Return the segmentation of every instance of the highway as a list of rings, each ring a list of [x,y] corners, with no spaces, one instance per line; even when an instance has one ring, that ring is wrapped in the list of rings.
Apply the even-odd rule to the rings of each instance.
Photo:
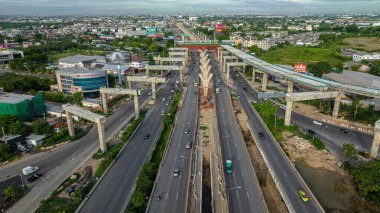
[[[380,89],[375,87],[366,87],[348,84],[341,83],[301,73],[272,64],[257,58],[249,54],[228,45],[221,45],[221,47],[244,61],[245,62],[261,70],[266,72],[271,75],[297,83],[316,89],[321,90],[328,90],[326,89],[343,91],[349,93],[362,95],[370,97],[380,97]]]
[[[194,141],[197,129],[198,103],[198,94],[194,95],[194,91],[198,91],[198,87],[194,87],[194,80],[199,85],[198,77],[199,69],[199,60],[196,52],[191,52],[191,62],[189,70],[189,74],[187,91],[182,108],[179,109],[178,119],[173,130],[172,137],[167,148],[167,153],[163,161],[162,167],[160,169],[159,175],[156,180],[157,181],[155,189],[152,193],[153,197],[149,206],[147,212],[163,213],[170,212],[187,212],[189,190],[191,167],[191,157],[195,142]],[[178,168],[180,169],[180,173],[178,177],[173,177],[173,171]],[[186,144],[188,141],[192,141],[191,149],[186,149]],[[190,129],[189,133],[185,135],[185,129]],[[157,200],[158,196],[162,196],[160,200]]]
[[[355,130],[351,130],[351,134],[342,133],[341,131],[342,127],[334,125],[320,121],[323,125],[317,125],[313,123],[314,119],[300,114],[293,111],[292,114],[291,123],[296,126],[297,126],[306,132],[310,129],[316,132],[316,136],[323,141],[328,149],[336,154],[336,156],[340,157],[340,150],[344,143],[350,143],[355,145],[359,150],[368,152],[370,151],[373,139],[373,135],[363,132]],[[250,102],[254,101],[259,101],[257,92],[250,86],[246,86],[247,90],[244,92]],[[237,80],[233,81],[236,86],[242,90],[243,85],[250,85],[245,78],[237,78]],[[284,118],[285,110],[281,108],[278,108],[277,115],[282,118]],[[232,68],[231,74],[234,74],[235,68]],[[243,75],[243,74],[239,72],[239,75]],[[336,139],[339,138],[339,140]]]
[[[167,106],[166,103],[169,102],[168,97],[172,95],[170,84],[175,82],[177,75],[171,75],[173,76],[166,85],[163,94],[157,97],[157,102],[142,122],[128,142],[128,143],[121,151],[121,153],[100,182],[92,192],[90,196],[87,200],[83,201],[83,205],[78,212],[123,212],[127,205],[132,195],[136,180],[146,160],[154,148],[154,144],[160,136],[161,132],[160,130],[163,126],[163,117],[160,112],[164,109],[166,113],[171,105]],[[148,139],[143,139],[146,134],[150,135]],[[164,101],[161,100],[164,96],[168,100]]]
[[[42,178],[31,185],[29,193],[13,206],[8,212],[32,212],[38,207],[41,200],[47,198],[51,193],[54,190],[84,162],[96,152],[99,148],[98,135],[96,125],[86,135],[74,142],[52,149],[52,150],[35,154],[25,157],[20,160],[10,163],[0,168],[0,176],[3,178],[15,176],[21,173],[21,169],[27,166],[37,166],[40,168],[39,172],[44,174]],[[105,132],[107,140],[111,138],[127,124],[134,116],[134,111],[133,102],[129,102],[122,106],[106,119]],[[149,97],[146,89],[139,98],[140,107],[145,102],[146,103]]]
[[[220,93],[216,93],[216,105],[218,121],[218,125],[222,151],[223,165],[226,160],[232,160],[233,170],[232,174],[226,174],[226,188],[230,212],[267,212],[267,208],[256,176],[240,129],[237,123],[232,105],[229,89],[224,83],[219,68],[218,64],[212,56],[210,61],[211,61],[214,71],[214,79],[220,79]]]

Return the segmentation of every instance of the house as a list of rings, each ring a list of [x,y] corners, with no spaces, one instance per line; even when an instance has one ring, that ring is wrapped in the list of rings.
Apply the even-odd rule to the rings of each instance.
[[[53,129],[55,133],[59,133],[66,127],[66,123],[62,121],[55,121],[57,122],[50,123],[50,125]]]
[[[25,138],[25,140],[28,145],[37,146],[43,143],[43,142],[46,137],[45,135],[37,135],[33,134],[28,136]]]

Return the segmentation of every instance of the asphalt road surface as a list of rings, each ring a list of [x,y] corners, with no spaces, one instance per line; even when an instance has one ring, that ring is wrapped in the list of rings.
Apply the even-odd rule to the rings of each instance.
[[[192,52],[189,71],[188,88],[182,108],[180,109],[178,118],[171,140],[169,141],[167,154],[164,159],[164,163],[161,169],[158,180],[149,208],[147,212],[161,213],[174,212],[187,212],[189,188],[191,163],[190,158],[195,142],[194,140],[197,126],[198,100],[198,93],[195,96],[194,92],[198,92],[198,88],[194,86],[194,80],[199,85],[198,79],[199,67],[199,60],[196,52]],[[173,170],[179,168],[180,170],[179,176],[175,177],[173,175]],[[186,144],[188,141],[192,141],[191,149],[186,149]],[[185,135],[185,129],[190,129],[189,133]],[[158,200],[158,196],[162,197]]]
[[[348,134],[341,132],[342,127],[334,125],[320,121],[323,125],[317,125],[312,122],[315,120],[308,117],[297,113],[293,111],[292,113],[291,122],[293,125],[297,126],[306,132],[309,130],[313,130],[316,134],[316,138],[317,137],[323,141],[328,149],[333,152],[339,157],[340,150],[344,143],[348,143],[353,144],[361,151],[365,151],[369,152],[371,149],[373,139],[373,135],[359,131],[348,129],[352,133]],[[237,80],[233,81],[236,87],[240,89],[245,93],[249,101],[259,101],[257,92],[250,87],[245,78],[239,77],[238,76]],[[283,108],[278,108],[277,115],[284,119],[285,111]],[[243,91],[243,85],[247,85],[247,90]],[[232,71],[231,74],[236,74]],[[241,75],[240,71],[238,75]],[[235,70],[234,68],[231,70]]]
[[[10,209],[7,212],[32,212],[38,207],[41,200],[46,198],[69,176],[74,172],[76,168],[84,162],[96,152],[99,148],[98,134],[96,124],[86,135],[74,142],[55,148],[50,151],[38,153],[24,158],[20,160],[6,165],[0,168],[0,176],[3,178],[13,177],[22,173],[22,168],[29,166],[37,166],[41,169],[38,172],[43,174],[43,177],[30,185],[30,192],[26,195]],[[134,111],[133,102],[128,102],[128,103],[119,108],[110,116],[106,119],[105,130],[106,137],[107,139],[111,138],[127,124],[134,116]],[[148,100],[148,91],[144,91],[139,98],[140,105]]]
[[[216,83],[215,79],[220,79],[219,87],[220,89],[220,93],[216,93],[216,105],[218,120],[218,125],[221,144],[223,163],[224,165],[226,160],[232,160],[232,166],[233,170],[232,174],[225,174],[226,182],[226,187],[229,206],[229,210],[231,213],[238,212],[266,212],[267,208],[256,176],[240,129],[237,123],[232,105],[230,94],[228,87],[224,84],[223,79],[220,73],[218,64],[212,56],[211,62],[215,71],[214,74],[214,84]]]
[[[158,139],[160,135],[160,129],[163,124],[163,116],[161,116],[161,111],[164,110],[167,112],[170,106],[165,104],[169,102],[168,98],[171,94],[172,96],[170,83],[174,82],[177,75],[173,75],[164,89],[164,93],[158,96],[156,103],[130,139],[127,145],[122,149],[121,153],[100,182],[92,192],[89,198],[85,200],[83,205],[79,212],[87,213],[100,212],[105,213],[124,212],[125,209],[131,197],[135,183],[144,163],[149,155],[153,150],[154,144]],[[149,138],[145,139],[143,137],[149,133]],[[163,96],[167,99],[166,102],[162,101]]]

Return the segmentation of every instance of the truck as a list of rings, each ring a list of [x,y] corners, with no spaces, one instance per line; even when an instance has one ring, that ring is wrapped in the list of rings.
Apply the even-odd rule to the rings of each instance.
[[[26,176],[35,172],[40,169],[38,168],[40,167],[36,167],[28,166],[24,168],[23,167],[22,171],[25,176]]]
[[[231,174],[232,172],[232,161],[230,160],[226,160],[226,170],[227,174]]]

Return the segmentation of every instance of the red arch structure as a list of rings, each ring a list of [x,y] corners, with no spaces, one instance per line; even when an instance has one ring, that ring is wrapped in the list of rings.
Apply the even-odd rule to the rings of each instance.
[[[191,51],[192,50],[207,50],[212,51],[216,53],[218,53],[217,52],[219,45],[216,43],[204,43],[188,42],[184,42],[182,43],[178,43],[178,46],[182,48],[187,48]]]

